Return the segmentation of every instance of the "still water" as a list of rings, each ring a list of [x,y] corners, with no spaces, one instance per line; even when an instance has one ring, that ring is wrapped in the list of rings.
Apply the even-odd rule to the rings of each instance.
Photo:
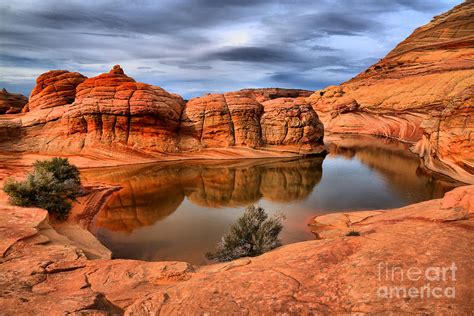
[[[154,261],[167,260],[182,260],[197,264],[207,263],[204,254],[212,249],[231,225],[243,212],[246,205],[253,204],[264,207],[268,213],[283,213],[286,218],[281,236],[283,244],[314,239],[307,226],[308,221],[315,215],[338,211],[395,208],[417,202],[439,197],[459,184],[436,175],[426,173],[419,165],[419,160],[407,150],[407,145],[377,139],[364,141],[346,140],[331,146],[331,153],[325,157],[275,159],[164,162],[156,164],[87,170],[82,173],[88,181],[97,181],[122,184],[123,189],[114,193],[106,208],[97,215],[90,229],[113,253],[114,257]]]

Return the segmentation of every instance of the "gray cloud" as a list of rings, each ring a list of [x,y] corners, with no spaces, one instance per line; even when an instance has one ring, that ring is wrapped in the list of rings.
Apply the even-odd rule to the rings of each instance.
[[[300,62],[301,60],[295,52],[281,48],[259,47],[236,47],[234,48],[223,48],[223,50],[210,54],[207,58],[214,59],[219,59],[225,61],[257,62],[258,63],[279,63],[296,62]]]
[[[120,63],[128,74],[139,80],[163,86],[188,98],[206,91],[215,92],[251,87],[280,86],[316,89],[325,84],[335,84],[347,80],[384,55],[415,28],[429,21],[434,16],[461,2],[460,0],[314,0],[160,0],[101,0],[87,1],[77,0],[63,1],[57,0],[39,1],[11,0],[0,2],[0,63],[2,78],[0,85],[28,95],[36,76],[52,68],[80,71],[89,76],[105,71],[113,64]]]

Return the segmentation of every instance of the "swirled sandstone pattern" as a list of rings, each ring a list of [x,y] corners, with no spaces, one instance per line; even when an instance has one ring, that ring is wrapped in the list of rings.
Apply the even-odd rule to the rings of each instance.
[[[474,183],[474,143],[472,136],[474,127],[474,1],[467,1],[448,12],[436,17],[428,24],[419,28],[383,59],[351,80],[338,86],[332,86],[316,92],[308,99],[318,113],[328,132],[369,134],[380,135],[395,138],[415,144],[413,148],[423,159],[427,167],[468,183]]]

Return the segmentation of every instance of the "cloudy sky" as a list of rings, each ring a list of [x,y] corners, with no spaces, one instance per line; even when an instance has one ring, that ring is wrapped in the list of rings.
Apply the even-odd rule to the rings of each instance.
[[[349,79],[382,57],[416,28],[430,21],[433,16],[448,10],[462,0],[203,0],[35,0],[1,0],[0,8],[0,87],[28,95],[37,76],[50,69],[63,69],[80,72],[90,77],[106,71],[114,64],[121,64],[126,73],[137,80],[157,85],[188,98],[211,92],[229,91],[250,87],[282,87],[314,90]]]

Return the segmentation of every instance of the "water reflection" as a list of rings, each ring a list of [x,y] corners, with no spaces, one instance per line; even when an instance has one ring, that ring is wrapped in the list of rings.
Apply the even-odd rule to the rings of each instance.
[[[120,191],[115,192],[108,205],[96,218],[96,225],[105,228],[115,231],[131,232],[137,228],[153,224],[157,221],[171,215],[181,204],[186,197],[190,202],[198,206],[210,208],[230,207],[235,208],[245,206],[256,202],[263,198],[270,201],[281,202],[288,202],[300,200],[306,198],[321,179],[323,157],[315,157],[306,159],[288,159],[225,161],[212,161],[177,163],[166,163],[154,165],[104,169],[99,171],[94,170],[93,180],[119,183],[124,187]],[[88,181],[92,180],[89,170],[84,176]]]
[[[116,257],[149,260],[184,260],[199,264],[206,262],[202,254],[211,249],[248,204],[259,204],[271,212],[281,211],[287,217],[282,235],[284,244],[312,238],[306,226],[307,220],[315,214],[342,210],[393,208],[441,196],[458,184],[439,176],[426,173],[420,167],[419,160],[407,150],[407,145],[371,137],[332,139],[331,152],[327,157],[288,159],[266,159],[231,161],[190,161],[87,170],[82,173],[86,180],[121,184],[123,189],[114,193],[107,207],[97,215],[91,229],[105,245],[111,249]]]
[[[409,204],[431,199],[440,198],[448,191],[459,185],[459,183],[449,178],[439,174],[432,173],[421,166],[420,161],[417,156],[408,150],[411,145],[384,138],[379,138],[371,136],[357,135],[352,136],[348,135],[343,137],[339,136],[330,143],[330,157],[345,157],[352,160],[357,160],[378,174],[376,175],[383,179],[385,184],[390,186],[390,189],[396,191],[397,195]]]

